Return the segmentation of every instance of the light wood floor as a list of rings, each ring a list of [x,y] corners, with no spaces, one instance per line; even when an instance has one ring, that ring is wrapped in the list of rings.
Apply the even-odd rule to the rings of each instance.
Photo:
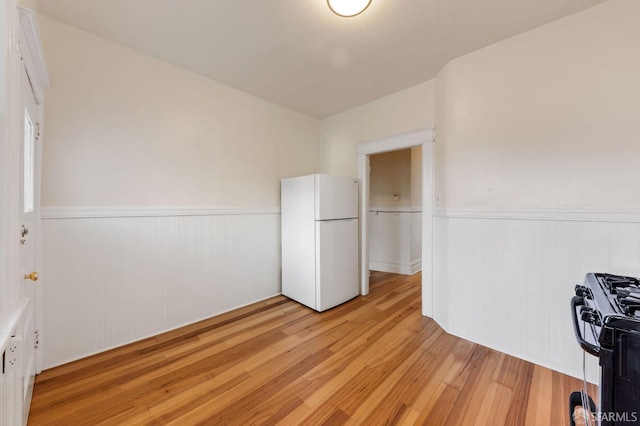
[[[91,425],[108,424],[248,425],[252,424],[313,425],[363,424],[490,425],[513,424],[568,425],[567,402],[570,392],[580,388],[581,383],[575,379],[446,334],[436,323],[420,315],[420,274],[410,277],[377,273],[372,278],[370,294],[320,314],[282,297],[277,297],[168,333],[43,372],[36,381],[29,424]]]

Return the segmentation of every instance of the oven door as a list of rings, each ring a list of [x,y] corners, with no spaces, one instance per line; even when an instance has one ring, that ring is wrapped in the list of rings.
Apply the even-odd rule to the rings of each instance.
[[[640,332],[626,327],[621,327],[618,323],[626,320],[618,321],[614,320],[606,322],[602,329],[600,357],[601,374],[600,399],[601,403],[600,414],[602,425],[617,425],[640,424]]]

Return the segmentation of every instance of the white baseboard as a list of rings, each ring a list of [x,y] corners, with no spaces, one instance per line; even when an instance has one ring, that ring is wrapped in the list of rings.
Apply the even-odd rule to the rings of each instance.
[[[414,260],[410,266],[411,268],[411,275],[421,271],[422,269],[422,263],[421,259],[419,260]]]
[[[369,209],[369,213],[399,213],[397,214],[404,213],[422,213],[422,206],[414,207],[391,207],[387,206],[383,207],[371,206]]]
[[[369,269],[375,271],[393,273],[405,275],[412,275],[416,273],[421,270],[421,261],[416,263],[408,264],[403,264],[383,262],[370,261],[369,265]]]
[[[434,321],[447,333],[451,335],[508,355],[557,372],[582,380],[584,377],[579,367],[569,369],[567,368],[558,368],[558,366],[553,363],[547,362],[542,362],[538,359],[531,357],[525,352],[512,350],[504,346],[494,345],[487,345],[486,342],[478,340],[472,336],[463,335],[459,333],[455,333],[448,329],[441,323],[437,320]],[[587,374],[587,382],[598,385],[599,381],[599,377],[592,374]],[[598,361],[589,355],[587,362],[595,366]]]

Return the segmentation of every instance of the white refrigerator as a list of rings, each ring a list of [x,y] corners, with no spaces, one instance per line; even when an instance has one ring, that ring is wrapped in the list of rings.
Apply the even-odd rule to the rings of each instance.
[[[358,275],[359,234],[358,217],[358,179],[316,174],[307,176],[283,179],[281,183],[282,273],[282,294],[317,311],[323,311],[350,300],[359,294]]]

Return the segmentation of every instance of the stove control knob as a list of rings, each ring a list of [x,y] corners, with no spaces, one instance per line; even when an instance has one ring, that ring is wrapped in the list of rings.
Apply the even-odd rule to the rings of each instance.
[[[602,325],[599,317],[596,311],[593,309],[586,307],[582,307],[580,311],[582,321],[592,324],[596,326],[600,326]]]
[[[575,290],[576,295],[580,297],[583,297],[588,299],[592,299],[593,297],[591,291],[588,287],[581,285],[576,285]]]

